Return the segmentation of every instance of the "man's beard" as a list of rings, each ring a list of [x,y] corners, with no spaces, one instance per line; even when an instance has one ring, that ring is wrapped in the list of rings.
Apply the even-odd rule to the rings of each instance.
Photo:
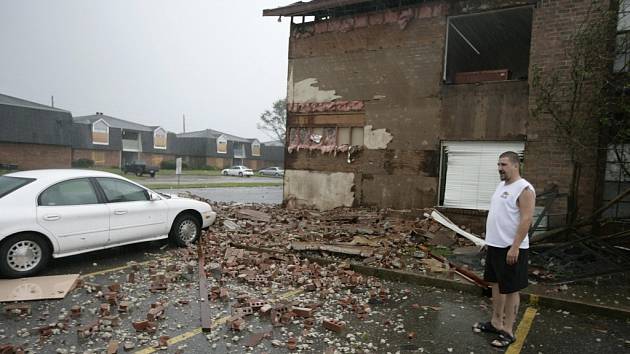
[[[505,181],[507,178],[505,174],[506,173],[499,173],[500,177],[501,182],[502,181]]]

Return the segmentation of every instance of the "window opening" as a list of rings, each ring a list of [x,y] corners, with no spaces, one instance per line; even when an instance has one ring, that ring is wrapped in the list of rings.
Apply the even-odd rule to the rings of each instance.
[[[482,13],[449,17],[447,21],[446,50],[445,56],[444,81],[449,84],[470,83],[489,81],[518,80],[526,80],[528,75],[532,22],[532,8],[528,6]]]

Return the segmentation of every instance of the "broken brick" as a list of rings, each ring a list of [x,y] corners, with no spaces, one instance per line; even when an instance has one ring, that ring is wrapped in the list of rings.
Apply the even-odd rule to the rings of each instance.
[[[71,307],[70,312],[71,310],[70,317],[75,318],[76,318],[80,317],[81,313],[81,306],[77,305],[75,305]]]
[[[161,349],[162,348],[168,347],[168,342],[170,338],[169,336],[163,335],[164,336],[160,336],[158,340],[158,345]]]
[[[149,321],[147,320],[138,320],[140,321],[136,321],[132,322],[132,326],[136,331],[141,332],[146,331],[149,326]]]
[[[295,350],[297,347],[297,341],[295,337],[289,337],[287,341],[287,349],[291,350]]]
[[[120,292],[121,288],[120,284],[116,282],[108,286],[108,288],[111,292],[115,292],[116,293]]]
[[[323,327],[327,329],[337,333],[342,332],[345,328],[345,323],[332,319],[325,319],[323,322]]]
[[[118,351],[119,342],[115,340],[111,340],[108,345],[107,348],[107,354],[116,354]]]
[[[85,338],[90,336],[97,332],[99,330],[100,324],[99,319],[84,325],[77,328],[77,333],[80,338]]]
[[[244,319],[240,316],[236,315],[235,316],[231,316],[227,321],[227,323],[230,329],[234,331],[240,331],[244,329],[245,323]]]
[[[21,303],[17,303],[15,304],[11,304],[7,305],[4,307],[6,315],[7,314],[12,314],[22,316],[30,315],[31,313],[31,305],[29,304]]]
[[[118,312],[121,313],[127,313],[129,310],[129,302],[127,301],[122,301],[118,306]]]
[[[293,306],[292,312],[298,317],[304,317],[302,318],[312,317],[312,311],[314,311],[310,308],[294,307]]]
[[[99,308],[99,315],[102,316],[109,316],[110,314],[110,304],[106,303],[108,304],[101,304]]]

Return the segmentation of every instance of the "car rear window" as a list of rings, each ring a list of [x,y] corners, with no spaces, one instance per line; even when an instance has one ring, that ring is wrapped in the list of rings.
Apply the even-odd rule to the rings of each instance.
[[[36,179],[28,178],[13,177],[5,176],[0,176],[0,198],[1,198],[31,182]]]

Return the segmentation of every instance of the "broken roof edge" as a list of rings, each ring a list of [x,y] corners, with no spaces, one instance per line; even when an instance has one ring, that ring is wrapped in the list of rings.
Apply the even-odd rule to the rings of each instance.
[[[369,2],[374,0],[314,0],[309,2],[297,2],[286,6],[273,9],[267,9],[263,10],[263,16],[282,16],[286,17],[293,16],[305,16],[312,15],[318,12],[330,9],[346,6]]]

